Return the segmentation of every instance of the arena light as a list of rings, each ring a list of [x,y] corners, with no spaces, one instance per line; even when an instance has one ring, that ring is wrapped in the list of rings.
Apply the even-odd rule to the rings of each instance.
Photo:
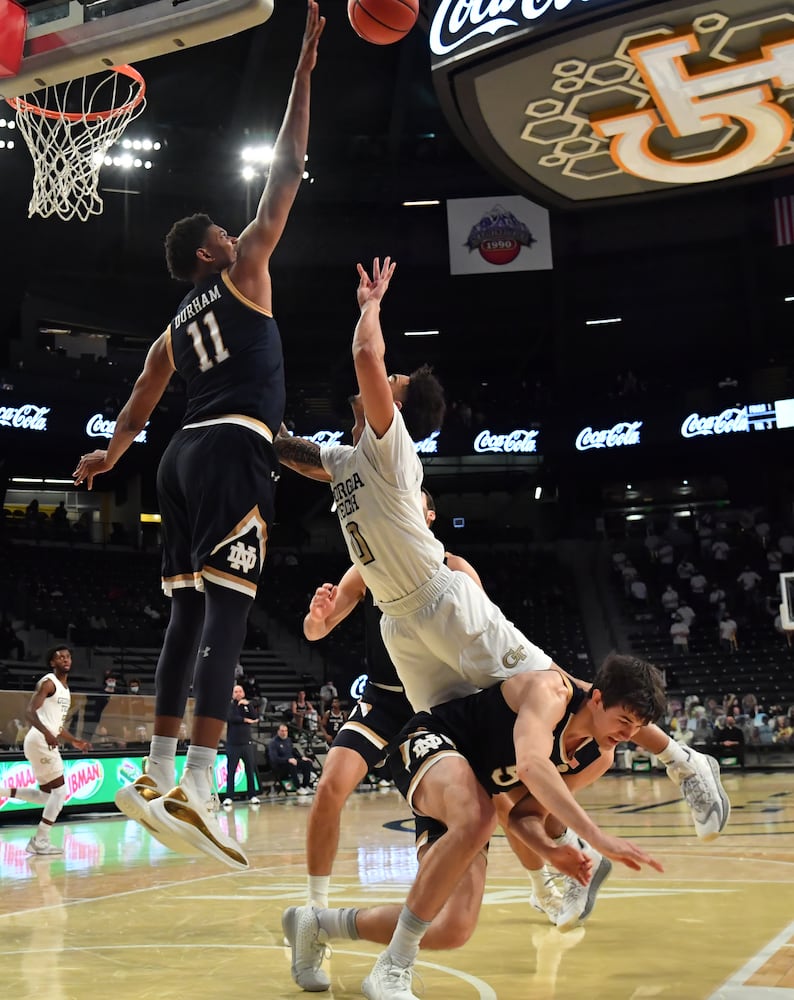
[[[542,486],[539,485],[535,487],[534,495],[534,499],[537,501],[541,499],[542,495]]]
[[[75,485],[74,480],[70,479],[65,479],[47,478],[43,480],[45,484],[56,485],[68,485],[73,486]]]
[[[439,330],[418,330],[416,331],[405,331],[403,336],[410,337],[420,337],[439,336]]]
[[[436,199],[428,199],[424,200],[411,200],[402,202],[403,207],[431,207],[440,205],[440,201]]]
[[[45,481],[41,478],[19,477],[12,477],[11,482],[22,483],[42,483]]]
[[[617,324],[622,322],[622,317],[609,317],[611,318],[589,319],[585,321],[585,326],[593,326]]]

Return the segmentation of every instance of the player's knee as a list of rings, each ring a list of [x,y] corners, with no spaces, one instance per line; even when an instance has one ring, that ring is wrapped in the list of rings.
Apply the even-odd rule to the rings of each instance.
[[[314,809],[341,810],[353,790],[347,781],[340,776],[324,771],[315,790]]]
[[[432,923],[422,940],[422,948],[430,950],[451,950],[459,948],[466,944],[473,934],[477,921],[477,915],[470,912],[467,908],[454,907],[446,907]]]

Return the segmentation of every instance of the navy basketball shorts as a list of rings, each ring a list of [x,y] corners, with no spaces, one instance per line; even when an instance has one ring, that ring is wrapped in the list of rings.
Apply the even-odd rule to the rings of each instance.
[[[157,475],[157,491],[162,521],[163,556],[162,567],[163,590],[169,595],[178,587],[193,587],[202,590],[206,579],[254,598],[264,562],[269,525],[273,522],[275,486],[279,475],[279,463],[273,447],[264,437],[245,427],[221,423],[213,425],[180,430],[174,436],[162,456]]]
[[[388,755],[396,738],[406,724],[415,714],[404,694],[380,688],[370,683],[367,687],[333,742],[332,747],[340,746],[352,749],[362,757],[370,769],[382,763]]]

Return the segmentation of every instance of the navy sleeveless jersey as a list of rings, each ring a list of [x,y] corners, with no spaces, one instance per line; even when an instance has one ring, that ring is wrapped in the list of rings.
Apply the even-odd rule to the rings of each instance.
[[[463,698],[455,699],[431,709],[429,726],[434,731],[448,735],[469,763],[483,787],[491,794],[503,792],[520,784],[515,772],[516,758],[513,735],[517,714],[505,703],[500,684]],[[588,694],[577,686],[572,686],[572,692],[565,714],[554,730],[554,741],[551,759],[561,773],[578,773],[600,756],[598,744],[592,739],[577,748],[574,760],[566,757],[563,743],[565,731],[571,718],[579,709]]]
[[[375,603],[371,593],[367,588],[364,599],[365,639],[368,678],[370,683],[402,688],[402,684],[385,646],[381,634],[380,626],[381,612]]]
[[[248,300],[236,288],[225,270],[211,277],[193,289],[182,301],[170,325],[171,352],[174,366],[187,383],[187,407],[183,425],[231,415],[245,416],[266,425],[272,435],[276,434],[282,422],[286,396],[282,346],[279,330],[272,315]]]

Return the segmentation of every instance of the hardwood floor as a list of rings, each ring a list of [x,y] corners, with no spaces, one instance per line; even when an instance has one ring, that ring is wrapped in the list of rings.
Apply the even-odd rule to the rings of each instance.
[[[613,869],[587,922],[564,936],[528,905],[529,882],[500,835],[492,843],[486,892],[477,933],[462,950],[421,953],[415,991],[429,1000],[636,1000],[653,997],[681,1000],[792,1000],[794,996],[794,783],[790,772],[731,774],[723,779],[734,805],[730,826],[715,844],[700,845],[675,787],[662,775],[608,775],[580,797],[583,803],[606,830],[635,839],[664,863],[664,874]],[[209,1000],[215,998],[278,1000],[302,995],[291,979],[279,919],[284,906],[305,901],[303,842],[309,798],[236,806],[225,818],[246,845],[253,866],[244,874],[221,870],[212,861],[171,855],[134,823],[116,815],[59,821],[52,838],[66,853],[55,859],[29,857],[24,851],[31,827],[0,826],[0,979],[3,997],[42,1000]],[[412,825],[404,802],[393,789],[355,794],[347,807],[331,894],[332,906],[402,901],[414,870]],[[364,942],[336,942],[328,965],[334,998],[360,997],[360,985],[380,948]]]

